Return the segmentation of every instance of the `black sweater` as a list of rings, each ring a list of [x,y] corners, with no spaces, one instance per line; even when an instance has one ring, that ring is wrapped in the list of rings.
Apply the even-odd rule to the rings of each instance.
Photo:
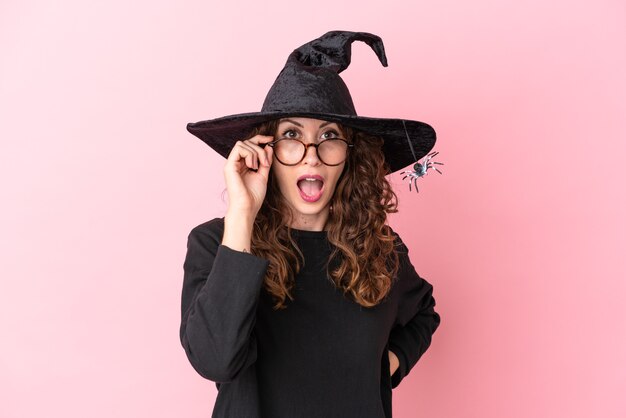
[[[272,297],[263,287],[263,280],[269,261],[253,255],[233,250],[221,244],[224,227],[223,217],[193,227],[188,237],[182,294],[182,316],[180,338],[189,360],[199,375],[217,383],[218,393],[212,417],[261,418],[391,418],[392,391],[409,372],[429,346],[440,321],[432,294],[433,286],[418,275],[408,257],[408,250],[396,234],[400,268],[389,295],[383,302],[373,308],[365,308],[350,300],[335,288],[326,271],[326,264],[332,250],[326,232],[291,230],[305,258],[305,264],[295,279],[294,301],[287,300],[287,309],[274,311]],[[400,367],[390,376],[387,349],[393,351],[399,359]]]

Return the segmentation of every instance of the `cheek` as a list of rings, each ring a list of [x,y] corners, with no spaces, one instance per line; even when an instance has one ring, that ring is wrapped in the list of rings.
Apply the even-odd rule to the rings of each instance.
[[[290,179],[288,173],[281,169],[277,169],[273,167],[273,174],[275,182],[283,195],[288,192],[289,188]]]
[[[331,182],[332,180],[332,186],[334,191],[336,189],[339,181],[339,179],[344,169],[342,165],[342,168],[337,170],[333,172]]]

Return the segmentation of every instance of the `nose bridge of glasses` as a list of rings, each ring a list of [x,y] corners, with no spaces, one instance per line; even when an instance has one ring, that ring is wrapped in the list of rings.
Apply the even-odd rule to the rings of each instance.
[[[304,146],[304,148],[303,159],[310,155],[314,156],[316,159],[321,160],[320,158],[319,151],[319,147],[320,143],[315,143],[313,142],[307,143],[301,142]],[[308,152],[310,148],[314,148],[314,150],[312,154]]]

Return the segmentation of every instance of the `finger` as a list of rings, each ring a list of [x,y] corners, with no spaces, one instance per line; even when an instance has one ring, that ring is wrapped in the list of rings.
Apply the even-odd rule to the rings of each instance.
[[[263,146],[275,140],[274,136],[266,135],[257,135],[247,140],[249,144],[257,145],[260,149],[256,148],[260,158],[260,161],[264,164],[271,165],[271,161],[267,157],[267,150],[272,147]]]
[[[254,170],[256,169],[255,159],[253,155],[252,154],[248,154],[245,158],[246,166],[251,169]]]
[[[248,169],[255,170],[254,166],[255,162],[254,161],[256,154],[255,152],[241,145],[237,145],[231,152],[224,168],[228,171],[232,171],[237,172],[241,174]]]
[[[268,157],[269,166],[271,166],[273,162],[273,155],[274,149],[271,147],[266,147],[267,149],[265,150]]]
[[[274,150],[273,147],[268,146],[264,146],[260,148],[262,148],[267,158],[267,162],[268,166],[271,166],[273,159],[273,154]],[[274,141],[276,137],[272,136],[260,136],[259,141],[259,146],[267,144]]]
[[[249,141],[255,144],[262,144],[270,142],[274,140],[274,136],[264,135],[257,135],[253,137],[248,139],[247,141]]]
[[[262,175],[266,180],[269,178],[269,171],[270,171],[273,154],[273,150],[271,147],[267,147],[267,149],[263,150],[267,156],[268,162],[267,166],[264,164],[259,168],[258,173]]]
[[[258,157],[262,164],[266,166],[269,166],[270,164],[268,159],[266,150],[272,148],[270,147],[265,147],[265,149],[260,147],[260,146],[248,140],[249,141],[245,141],[246,145],[250,146],[257,154]]]
[[[238,162],[246,157],[250,151],[248,147],[244,146],[243,142],[241,141],[237,141],[233,147],[233,148],[229,154],[228,159],[230,161],[234,163]]]
[[[249,168],[254,169],[258,169],[258,156],[255,150],[248,144],[242,142],[239,146],[242,156],[244,156],[246,164]]]

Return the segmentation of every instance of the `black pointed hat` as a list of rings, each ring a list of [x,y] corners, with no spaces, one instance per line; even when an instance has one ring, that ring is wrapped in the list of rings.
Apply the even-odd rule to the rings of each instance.
[[[260,112],[238,114],[187,124],[187,130],[210,146],[226,159],[237,140],[244,139],[255,126],[270,120],[291,116],[307,117],[339,123],[384,139],[383,152],[392,173],[413,164],[427,154],[435,145],[436,137],[434,129],[426,123],[411,120],[364,117],[357,115],[349,90],[339,75],[351,62],[351,44],[355,41],[365,42],[373,49],[383,66],[388,66],[382,40],[378,36],[363,32],[331,31],[316,39],[299,47],[290,54],[285,65],[267,94]]]

